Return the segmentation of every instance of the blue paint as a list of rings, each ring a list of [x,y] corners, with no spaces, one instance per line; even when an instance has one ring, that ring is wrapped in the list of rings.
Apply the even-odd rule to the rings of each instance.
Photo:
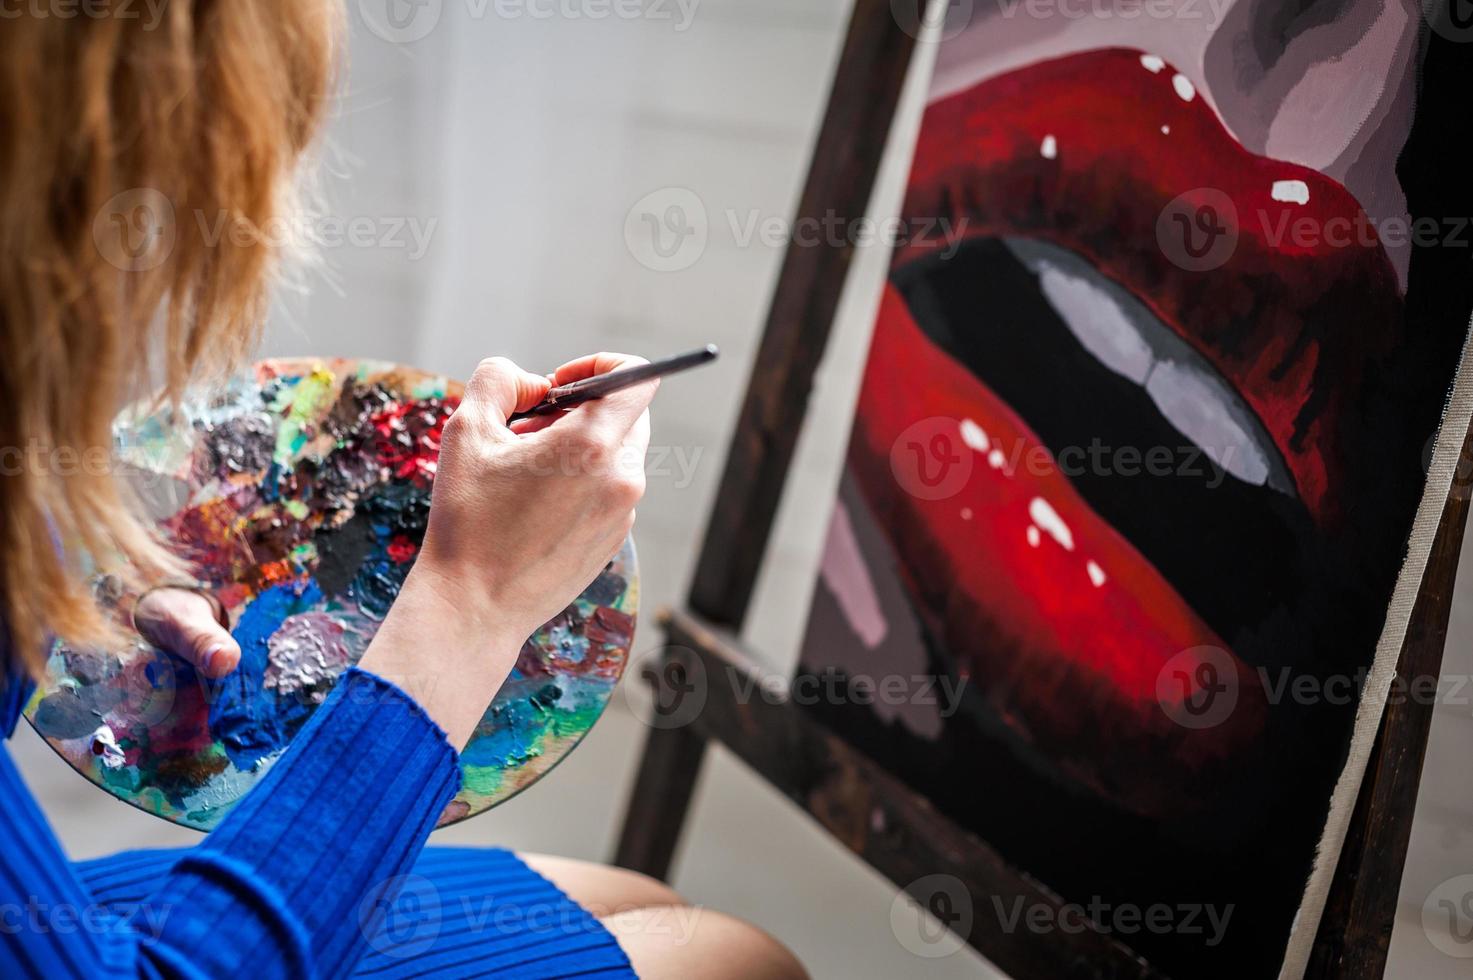
[[[268,640],[289,616],[312,609],[324,596],[314,580],[278,585],[262,593],[245,608],[232,634],[243,651],[239,668],[220,682],[220,687],[209,714],[209,731],[221,744],[230,760],[241,769],[254,770],[259,762],[285,748],[290,739],[310,716],[313,705],[292,696],[282,696],[264,686],[264,678],[269,659]]]

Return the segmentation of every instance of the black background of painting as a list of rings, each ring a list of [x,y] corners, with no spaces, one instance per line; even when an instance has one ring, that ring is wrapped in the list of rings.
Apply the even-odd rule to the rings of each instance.
[[[1243,760],[1241,785],[1231,789],[1237,805],[1169,827],[1114,810],[1080,787],[1047,776],[1047,764],[995,722],[995,712],[971,688],[960,712],[935,740],[923,739],[861,705],[817,705],[812,708],[830,726],[1067,900],[1085,905],[1098,897],[1112,906],[1199,903],[1234,906],[1225,943],[1210,949],[1203,935],[1137,933],[1118,937],[1171,975],[1183,977],[1275,977],[1327,815],[1329,796],[1347,757],[1353,711],[1350,707],[1281,705],[1272,716],[1268,756]],[[1462,158],[1473,141],[1473,114],[1467,105],[1473,47],[1424,30],[1416,117],[1396,169],[1413,219],[1430,218],[1442,229],[1438,242],[1414,245],[1404,306],[1404,344],[1395,359],[1379,366],[1354,426],[1364,447],[1350,493],[1347,524],[1324,543],[1323,565],[1347,571],[1346,582],[1324,591],[1323,603],[1340,618],[1318,614],[1311,651],[1297,651],[1299,669],[1310,674],[1353,673],[1373,657],[1422,487],[1428,440],[1435,430],[1473,309],[1473,232],[1463,222],[1473,215],[1473,186]],[[822,673],[858,643],[823,582],[819,582],[800,669]],[[951,657],[922,635],[929,672],[954,675]],[[891,553],[874,554],[872,538],[866,559],[874,575],[894,575]],[[974,893],[974,915],[1000,915],[987,895]],[[864,505],[848,479],[842,494],[854,515]]]

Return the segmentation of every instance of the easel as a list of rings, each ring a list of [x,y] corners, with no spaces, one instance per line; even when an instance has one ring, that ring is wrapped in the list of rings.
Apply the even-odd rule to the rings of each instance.
[[[743,697],[756,681],[771,682],[739,640],[800,430],[815,370],[825,348],[853,253],[845,247],[788,249],[691,586],[687,609],[665,613],[666,651],[655,682],[657,699],[679,699],[683,677],[704,676],[706,703],[691,724],[651,729],[614,861],[660,878],[667,875],[709,740],[722,743],[860,857],[902,887],[936,871],[955,875],[979,893],[1062,909],[1060,897],[1005,862],[986,843],[956,825],[789,700]],[[1408,698],[1387,707],[1339,862],[1307,975],[1314,978],[1377,978],[1383,975],[1433,707],[1425,700]],[[897,24],[890,0],[856,0],[797,217],[865,213],[916,40]],[[1096,977],[1157,978],[1162,976],[1120,941],[1097,930],[1041,935],[1003,930],[994,918],[976,914],[965,940],[1016,978]],[[1473,485],[1473,436],[1470,430],[1434,542],[1398,664],[1402,680],[1439,674],[1461,544]]]

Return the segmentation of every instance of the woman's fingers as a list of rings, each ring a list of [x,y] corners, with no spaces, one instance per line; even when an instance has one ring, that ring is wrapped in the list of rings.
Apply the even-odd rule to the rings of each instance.
[[[642,358],[631,355],[608,352],[602,352],[583,356],[560,366],[552,375],[552,383],[560,386],[578,381],[624,367],[628,367],[647,362]]]
[[[587,438],[597,443],[611,447],[620,446],[648,407],[659,385],[659,378],[648,381],[578,405],[561,418],[561,423],[570,429],[582,429]],[[604,352],[585,356],[562,366],[554,373],[554,381],[560,385],[616,370],[648,363],[646,359],[631,355]]]
[[[133,618],[141,635],[149,642],[190,662],[207,678],[220,678],[232,672],[239,664],[241,652],[237,643],[216,619],[213,604],[203,596],[187,589],[163,588],[149,591],[135,608]]]
[[[540,402],[552,385],[548,378],[525,371],[505,357],[493,357],[482,360],[467,384],[462,404],[470,403],[485,411],[500,427],[505,427],[509,417],[516,412],[528,410]]]

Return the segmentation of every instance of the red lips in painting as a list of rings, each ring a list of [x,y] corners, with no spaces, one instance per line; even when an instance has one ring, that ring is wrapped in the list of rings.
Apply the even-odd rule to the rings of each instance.
[[[1208,805],[1224,779],[1267,752],[1269,706],[1258,669],[1293,664],[1295,631],[1305,628],[1298,595],[1351,508],[1360,383],[1398,342],[1400,294],[1394,272],[1355,200],[1335,181],[1307,168],[1255,156],[1238,145],[1188,77],[1149,53],[1110,49],[1075,55],[1003,75],[931,105],[925,116],[904,209],[914,227],[939,218],[950,232],[899,249],[879,314],[850,459],[864,497],[891,538],[926,629],[1010,733],[1078,783],[1131,813],[1168,815]],[[910,493],[905,485],[952,465],[968,472],[952,493]]]

